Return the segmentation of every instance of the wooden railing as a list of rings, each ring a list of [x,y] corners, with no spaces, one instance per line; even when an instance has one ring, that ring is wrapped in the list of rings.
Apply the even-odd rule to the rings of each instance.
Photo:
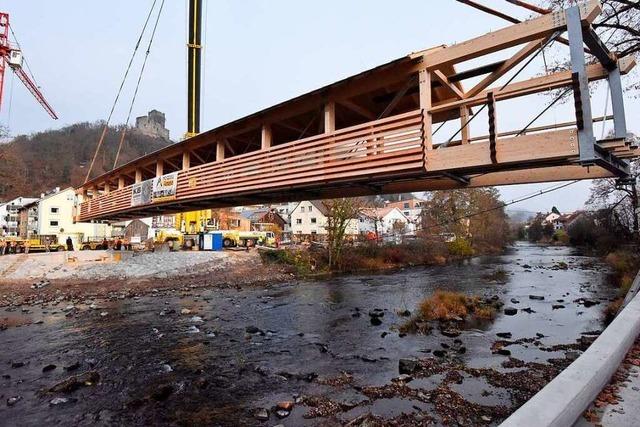
[[[198,199],[256,193],[285,188],[294,188],[362,179],[370,179],[379,176],[392,176],[424,173],[422,130],[422,114],[420,110],[411,112],[339,130],[329,134],[323,134],[232,157],[219,162],[207,163],[178,173],[176,202]],[[93,198],[80,204],[78,220],[82,221],[132,209],[131,202],[131,185]],[[142,209],[148,206],[135,207]]]

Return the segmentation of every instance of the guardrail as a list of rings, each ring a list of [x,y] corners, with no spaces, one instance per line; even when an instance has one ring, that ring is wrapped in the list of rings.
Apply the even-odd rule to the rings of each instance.
[[[582,355],[500,425],[504,427],[564,427],[573,425],[608,383],[640,333],[640,294],[636,294],[614,320]],[[640,271],[634,282],[640,281]]]

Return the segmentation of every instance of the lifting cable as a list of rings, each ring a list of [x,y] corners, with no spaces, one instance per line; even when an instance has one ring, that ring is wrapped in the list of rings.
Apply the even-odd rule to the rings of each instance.
[[[143,62],[138,78],[135,89],[129,108],[126,120],[122,132],[115,158],[114,160],[113,169],[115,169],[117,164],[126,133],[128,124],[131,116],[132,111],[138,92],[140,84],[145,68],[149,55],[154,38],[165,1],[166,0],[162,0],[151,35],[149,41]]]
[[[506,83],[494,92],[499,93],[507,86],[530,64],[544,49],[558,38],[563,31],[556,31],[541,47],[534,55],[530,57],[516,73],[512,76],[509,79]],[[480,109],[461,126],[459,130],[454,133],[447,141],[439,145],[438,148],[447,147],[460,132],[464,130],[475,117],[482,111],[486,108],[488,104],[484,103]]]
[[[110,122],[121,93],[134,59],[136,55],[150,19],[156,4],[157,0],[153,0],[152,4],[141,31],[133,51],[119,88],[109,114],[96,148],[89,169],[88,169],[84,183],[88,181],[101,146],[103,142]]]

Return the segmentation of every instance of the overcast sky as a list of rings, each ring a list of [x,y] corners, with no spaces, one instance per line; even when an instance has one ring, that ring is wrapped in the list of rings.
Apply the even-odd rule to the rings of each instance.
[[[347,1],[327,0],[313,2],[289,0],[206,0],[206,22],[202,130],[206,130],[313,89],[415,51],[435,45],[459,42],[505,26],[505,22],[451,0],[412,1],[356,0]],[[11,24],[38,83],[60,117],[59,121],[52,121],[21,84],[8,73],[0,116],[0,124],[8,126],[12,135],[35,132],[79,122],[106,119],[130,55],[145,17],[153,0],[2,0],[0,10],[10,13]],[[134,110],[134,117],[154,108],[165,112],[172,139],[179,140],[186,128],[186,0],[167,0]],[[514,207],[533,211],[548,210],[553,204],[563,211],[581,208],[588,195],[589,183],[585,181],[556,192],[520,203]],[[520,129],[544,107],[549,98],[537,96],[498,104],[500,130]],[[140,56],[114,116],[114,124],[124,122],[141,60]],[[572,120],[571,105],[555,107],[539,120],[536,125]],[[505,202],[553,184],[501,187]],[[629,98],[627,104],[628,123],[631,131],[638,132],[638,122],[630,119],[639,115],[638,100]],[[606,87],[602,84],[593,98],[594,116],[603,115]],[[502,1],[490,0],[499,8],[524,19],[529,13]],[[541,54],[521,76],[530,76],[544,72]],[[480,115],[472,125],[472,132],[480,133],[486,130],[485,120]],[[566,48],[554,48],[546,54],[549,61],[555,52],[566,53]],[[448,139],[453,128],[442,128],[440,139]]]

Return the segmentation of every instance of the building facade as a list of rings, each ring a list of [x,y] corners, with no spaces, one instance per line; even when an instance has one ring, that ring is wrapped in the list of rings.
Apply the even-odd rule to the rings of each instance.
[[[293,236],[307,236],[314,240],[316,236],[326,236],[327,232],[326,228],[327,224],[327,210],[322,201],[302,201],[293,209],[290,216],[291,222],[291,232]],[[357,218],[349,220],[346,229],[345,234],[351,236],[359,234],[359,222]]]
[[[50,193],[45,195],[37,203],[37,235],[44,236],[55,236],[59,242],[63,242],[70,236],[75,246],[80,247],[81,242],[91,239],[111,238],[111,229],[110,225],[102,223],[73,223],[73,211],[75,203],[75,189],[71,187],[63,190],[56,189]]]
[[[19,197],[0,205],[0,235],[9,236],[18,236],[20,231],[20,214],[19,210],[25,205],[29,204],[38,200],[37,198]]]

